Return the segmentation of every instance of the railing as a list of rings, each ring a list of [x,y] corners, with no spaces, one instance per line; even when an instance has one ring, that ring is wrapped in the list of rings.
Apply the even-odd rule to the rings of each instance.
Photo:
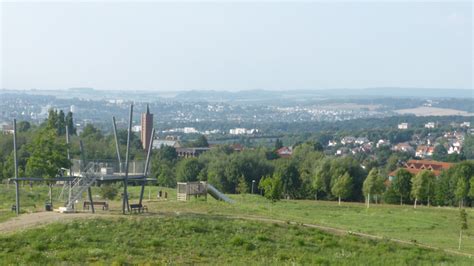
[[[93,160],[88,162],[95,164],[91,167],[93,167],[93,172],[100,175],[103,168],[107,168],[111,170],[111,172],[118,174],[119,173],[124,173],[125,169],[125,164],[123,161],[121,166],[116,160]],[[145,160],[139,160],[135,161],[129,161],[129,174],[143,174],[145,166]],[[73,159],[72,162],[72,170],[74,174],[79,173],[81,168],[81,160]]]
[[[85,191],[88,188],[96,181],[97,177],[97,176],[94,171],[95,166],[95,162],[91,162],[86,165],[86,166],[80,176],[79,176],[72,181],[71,188],[71,194],[70,198],[67,203],[66,206],[68,209],[72,209],[75,202],[81,199],[82,199],[82,195]]]

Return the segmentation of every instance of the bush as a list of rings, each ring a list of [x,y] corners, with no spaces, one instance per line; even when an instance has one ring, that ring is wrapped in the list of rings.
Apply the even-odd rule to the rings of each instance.
[[[118,188],[116,185],[110,184],[104,184],[106,185],[102,185],[99,192],[102,198],[110,200],[114,200],[118,194]]]

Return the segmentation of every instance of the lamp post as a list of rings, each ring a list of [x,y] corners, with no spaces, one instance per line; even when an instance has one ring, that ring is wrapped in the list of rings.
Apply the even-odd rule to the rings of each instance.
[[[254,188],[255,180],[252,180],[252,188],[251,189],[253,195],[254,193]]]

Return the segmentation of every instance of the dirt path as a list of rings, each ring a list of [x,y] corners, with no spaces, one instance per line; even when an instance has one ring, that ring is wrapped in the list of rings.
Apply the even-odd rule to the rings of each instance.
[[[63,214],[55,212],[36,212],[38,213],[24,214],[19,216],[8,220],[4,222],[0,223],[0,233],[12,233],[18,231],[45,225],[56,222],[65,222],[80,218],[92,218],[94,217],[105,216],[101,214],[79,213]]]

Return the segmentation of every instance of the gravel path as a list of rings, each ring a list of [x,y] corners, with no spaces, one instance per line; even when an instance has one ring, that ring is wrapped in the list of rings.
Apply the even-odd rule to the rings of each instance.
[[[38,213],[24,214],[8,220],[4,222],[0,223],[0,233],[12,233],[18,231],[40,226],[56,222],[65,222],[80,218],[91,218],[101,216],[105,216],[100,214],[82,213],[77,213],[63,214],[55,212],[36,212]]]

